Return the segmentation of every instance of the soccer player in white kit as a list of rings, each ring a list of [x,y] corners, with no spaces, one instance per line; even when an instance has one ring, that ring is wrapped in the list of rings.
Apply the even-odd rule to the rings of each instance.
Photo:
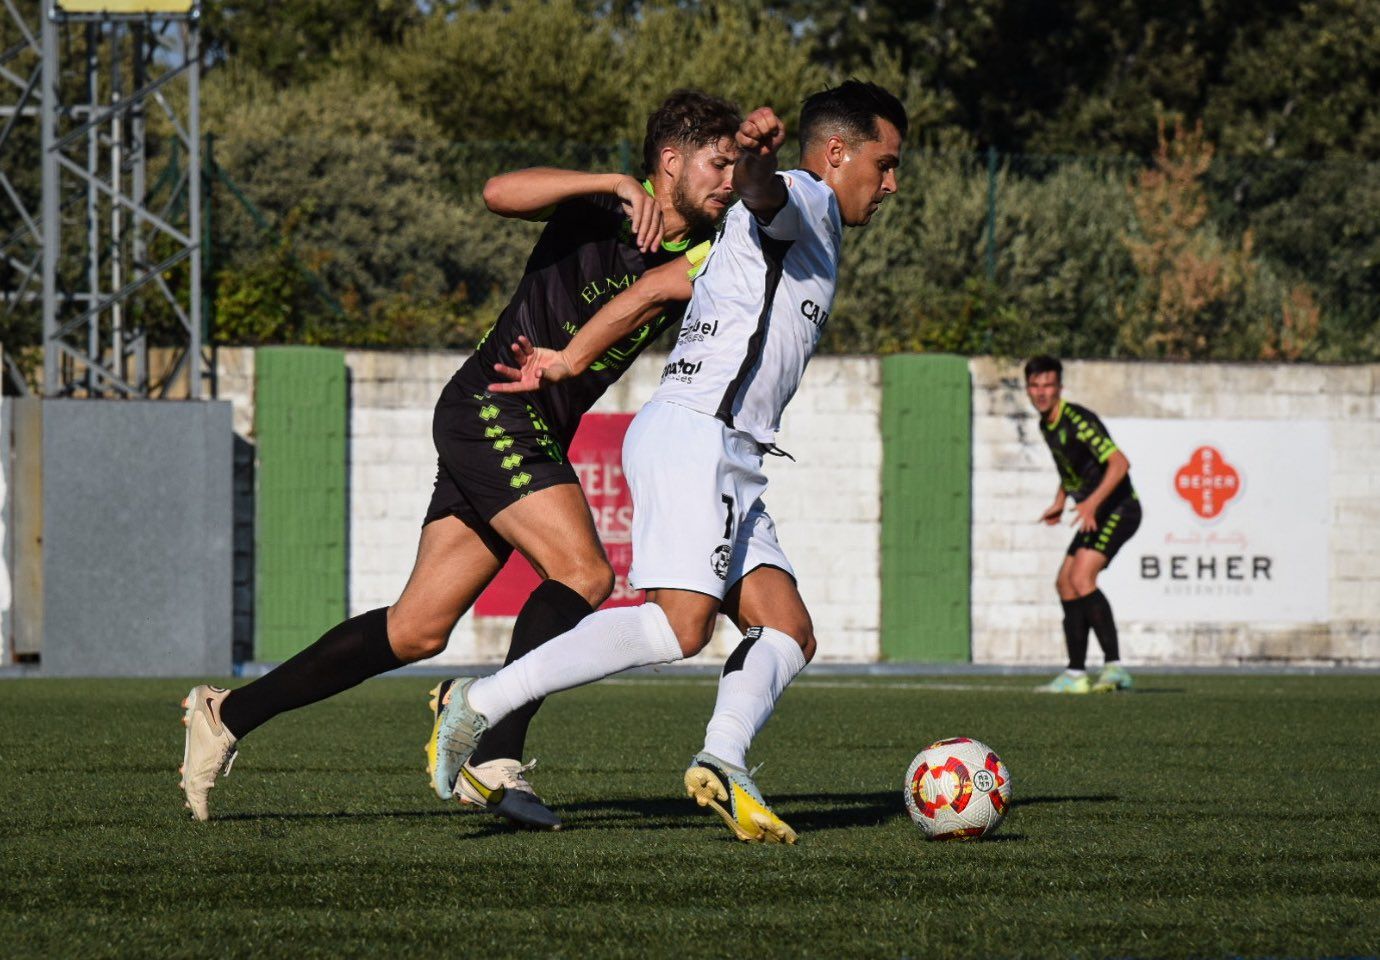
[[[632,422],[624,441],[623,466],[634,501],[632,585],[647,592],[646,604],[595,612],[570,630],[486,678],[456,678],[435,727],[437,757],[433,787],[445,799],[451,795],[457,774],[486,728],[525,703],[635,667],[692,657],[708,643],[721,608],[746,634],[725,664],[704,745],[684,774],[689,796],[718,813],[740,840],[794,843],[795,832],[770,810],[746,768],[746,751],[786,687],[815,653],[812,624],[762,498],[768,484],[762,465],[822,331],[834,297],[844,226],[862,226],[897,187],[895,176],[907,123],[903,105],[875,84],[851,81],[807,98],[801,112],[801,169],[778,174],[776,161],[785,128],[769,107],[756,110],[741,124],[736,139],[742,152],[733,176],[741,201],[727,213],[722,233],[693,282],[693,296],[657,391]],[[611,342],[685,290],[685,271],[653,270],[603,308],[561,352],[513,344],[520,368],[498,367],[512,381],[489,389],[528,390],[581,373]]]

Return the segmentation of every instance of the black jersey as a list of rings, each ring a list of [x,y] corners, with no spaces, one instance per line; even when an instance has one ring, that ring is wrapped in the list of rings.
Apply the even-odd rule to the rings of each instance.
[[[1106,462],[1117,449],[1105,426],[1093,412],[1084,407],[1063,400],[1057,417],[1053,422],[1041,417],[1041,433],[1050,449],[1059,472],[1063,490],[1079,503],[1089,497],[1104,478]],[[1136,497],[1128,474],[1107,497],[1105,503],[1111,505]]]
[[[612,195],[589,195],[558,204],[530,256],[514,297],[451,383],[469,393],[481,395],[495,378],[495,363],[512,364],[511,344],[522,334],[537,347],[563,349],[583,325],[609,300],[632,285],[644,272],[691,251],[702,258],[711,235],[693,237],[645,255],[637,247],[620,200]],[[685,308],[682,303],[615,344],[582,375],[552,384],[524,398],[540,413],[556,437],[567,447],[583,415],[628,366],[632,361],[667,328],[679,324]]]

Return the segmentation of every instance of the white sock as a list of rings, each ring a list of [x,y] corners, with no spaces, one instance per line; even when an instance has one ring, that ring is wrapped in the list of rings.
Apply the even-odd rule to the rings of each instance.
[[[784,690],[806,665],[802,649],[789,635],[771,628],[753,628],[726,662],[720,681],[714,712],[707,726],[704,749],[726,763],[745,768],[747,751],[753,738],[766,722]]]
[[[680,646],[663,610],[652,602],[640,606],[613,608],[595,612],[567,632],[556,637],[488,677],[477,680],[467,691],[468,703],[493,725],[518,707],[552,693],[583,685],[637,666],[672,662],[683,658]]]

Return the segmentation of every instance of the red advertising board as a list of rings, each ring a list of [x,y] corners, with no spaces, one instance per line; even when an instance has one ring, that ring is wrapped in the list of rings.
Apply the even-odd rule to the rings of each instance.
[[[585,414],[568,454],[591,507],[596,527],[615,573],[614,591],[604,607],[635,605],[642,602],[642,593],[631,589],[627,579],[632,557],[632,500],[624,479],[621,464],[621,449],[625,433],[634,414]],[[473,609],[474,616],[516,616],[532,591],[541,581],[525,558],[515,552],[498,576],[477,600]]]

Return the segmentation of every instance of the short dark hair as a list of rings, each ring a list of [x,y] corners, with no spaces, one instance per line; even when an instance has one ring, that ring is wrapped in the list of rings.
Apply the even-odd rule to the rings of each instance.
[[[802,155],[819,136],[838,133],[851,143],[880,140],[877,118],[886,119],[895,126],[904,140],[908,127],[906,109],[898,98],[879,85],[850,78],[841,85],[814,93],[804,101],[800,119],[800,144]]]
[[[671,93],[656,111],[648,117],[643,148],[643,174],[650,177],[657,169],[660,150],[667,145],[693,149],[717,143],[721,139],[734,137],[742,121],[738,107],[729,101],[692,89],[680,89]]]
[[[1059,359],[1049,355],[1039,355],[1029,359],[1024,368],[1024,374],[1027,381],[1034,375],[1043,373],[1054,372],[1062,384],[1062,364]]]

